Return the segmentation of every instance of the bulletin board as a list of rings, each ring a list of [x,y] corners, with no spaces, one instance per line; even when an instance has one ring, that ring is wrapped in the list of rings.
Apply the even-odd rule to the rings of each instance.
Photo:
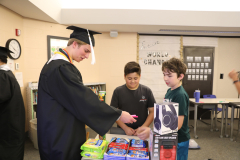
[[[180,58],[180,36],[152,36],[140,35],[139,38],[139,44],[138,53],[139,53],[138,57],[138,61],[141,67],[142,72],[141,73],[141,78],[140,83],[149,87],[152,91],[154,96],[157,103],[163,102],[164,97],[167,91],[168,87],[165,83],[163,78],[162,65],[163,62],[173,57]]]

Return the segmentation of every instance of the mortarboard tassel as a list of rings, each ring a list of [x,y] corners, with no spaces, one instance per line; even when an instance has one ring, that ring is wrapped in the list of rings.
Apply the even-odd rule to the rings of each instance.
[[[91,65],[95,64],[95,58],[94,49],[93,48],[91,39],[88,29],[87,30],[89,39],[91,48],[92,58],[91,64],[93,64]]]

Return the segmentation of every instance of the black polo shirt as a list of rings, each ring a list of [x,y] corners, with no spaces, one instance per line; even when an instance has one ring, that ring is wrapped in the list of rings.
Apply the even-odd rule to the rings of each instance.
[[[121,109],[121,110],[129,112],[132,115],[136,115],[138,116],[137,121],[136,123],[130,124],[125,124],[128,126],[134,129],[136,129],[144,124],[148,116],[148,108],[150,107],[154,107],[155,99],[150,88],[146,86],[139,84],[139,87],[135,90],[131,90],[127,88],[126,84],[123,85],[118,87],[114,90],[114,91],[111,102],[111,106]]]

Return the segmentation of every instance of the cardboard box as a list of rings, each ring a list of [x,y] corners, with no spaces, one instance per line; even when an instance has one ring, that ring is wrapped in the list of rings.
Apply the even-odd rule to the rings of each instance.
[[[128,155],[126,156],[126,160],[149,160],[149,152],[148,153],[148,157],[140,158],[136,157],[132,157]],[[149,147],[148,141],[144,141],[146,145],[146,149],[147,147],[149,151]],[[128,152],[126,153],[129,153],[129,149],[128,147]],[[132,141],[131,139],[130,143],[131,145],[131,141]]]
[[[177,158],[177,151],[178,139],[178,135],[177,133],[173,133],[164,135],[160,135],[156,133],[153,133],[152,147],[151,150],[151,160],[176,160]]]
[[[153,131],[161,135],[163,135],[176,132],[178,131],[178,110],[179,106],[178,103],[170,102],[165,102],[163,103],[155,103],[154,106],[154,122]]]
[[[104,160],[149,160],[149,151],[148,153],[148,157],[141,158],[133,157],[132,157],[128,155],[129,151],[129,149],[132,139],[130,139],[128,145],[127,149],[126,150],[127,152],[125,156],[121,156],[109,155],[106,153],[109,151],[110,147],[109,147],[111,143],[112,142],[116,142],[116,140],[110,141],[107,149],[105,153],[104,154]],[[148,141],[144,141],[146,145],[146,148],[150,149],[148,148],[149,146]]]
[[[126,160],[126,158],[127,154],[123,156],[108,155],[107,153],[109,150],[110,149],[109,146],[111,143],[112,142],[116,142],[117,137],[113,137],[111,141],[109,142],[108,147],[105,153],[104,154],[104,160]],[[126,139],[127,142],[128,140],[127,150],[126,148],[126,153],[127,153],[129,146],[130,140],[125,138],[122,139]]]

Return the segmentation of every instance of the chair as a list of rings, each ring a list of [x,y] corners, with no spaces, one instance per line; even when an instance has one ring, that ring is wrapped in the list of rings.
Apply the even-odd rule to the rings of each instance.
[[[213,122],[215,107],[215,105],[203,105],[202,108],[204,109],[208,109],[211,113],[211,131],[213,131]],[[203,95],[203,98],[216,98],[216,96],[214,95],[207,94],[209,95]],[[217,118],[217,114],[222,111],[222,108],[218,108],[217,110],[218,112],[215,116],[215,118]],[[200,121],[201,121],[206,124],[209,124],[207,123],[202,120],[201,119],[202,116],[206,113],[208,112],[206,112],[204,113],[200,116]]]
[[[189,119],[190,111],[194,111],[196,109],[194,107],[190,106],[188,108],[188,127],[189,125]],[[192,125],[192,127],[193,127],[193,126]]]
[[[237,133],[236,136],[235,140],[237,143],[237,139],[240,131],[240,120],[239,111],[240,107],[236,107],[237,111],[238,125]]]

